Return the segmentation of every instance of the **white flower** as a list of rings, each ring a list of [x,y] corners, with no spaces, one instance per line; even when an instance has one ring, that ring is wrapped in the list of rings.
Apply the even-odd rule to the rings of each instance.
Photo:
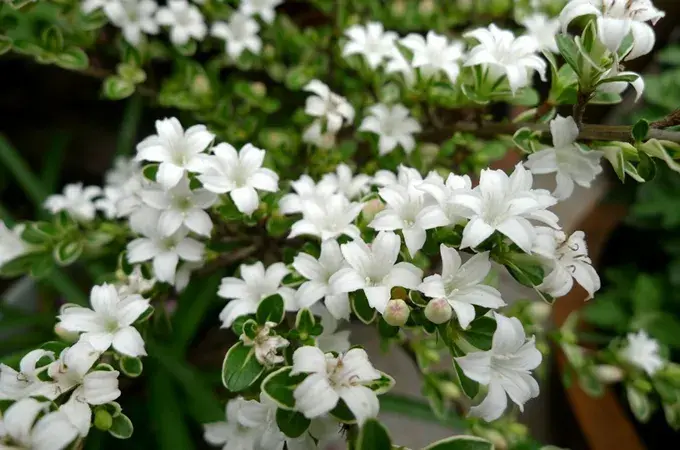
[[[266,152],[250,144],[245,144],[238,153],[235,148],[226,143],[221,143],[213,148],[214,156],[210,156],[209,162],[204,174],[198,177],[206,189],[217,194],[228,193],[240,212],[250,216],[259,206],[259,199],[256,189],[261,191],[272,192],[278,191],[278,175],[273,171],[262,166]]]
[[[196,270],[204,267],[204,261],[199,261],[194,262],[190,261],[185,261],[181,262],[177,269],[174,282],[174,287],[177,292],[182,292],[188,285],[190,281],[192,273]]]
[[[663,367],[664,362],[659,353],[659,343],[654,339],[649,337],[644,330],[639,330],[636,334],[632,333],[628,333],[626,346],[621,351],[621,356],[630,363],[645,371],[649,376],[653,376],[657,371]]]
[[[293,355],[293,365],[290,375],[305,373],[311,374],[294,389],[295,407],[308,418],[314,418],[324,415],[335,407],[341,398],[353,414],[360,426],[369,418],[377,416],[379,409],[379,404],[377,396],[366,384],[381,377],[381,373],[372,366],[365,351],[359,348],[355,348],[337,357],[330,353],[324,354],[319,348],[311,346],[304,346],[297,349]]]
[[[194,262],[202,262],[205,244],[187,236],[188,230],[182,227],[172,235],[164,236],[159,233],[155,222],[147,225],[143,237],[136,238],[127,245],[127,258],[129,263],[133,264],[152,260],[154,274],[158,281],[170,283],[174,283],[179,260]]]
[[[82,0],[81,5],[81,9],[85,14],[89,14],[95,11],[95,10],[103,8],[110,0]]]
[[[588,293],[591,299],[595,292],[600,289],[600,279],[592,264],[591,260],[588,256],[588,251],[583,231],[575,231],[569,238],[562,232],[553,230],[554,255],[546,264],[546,276],[542,284],[536,287],[541,291],[545,292],[554,297],[560,297],[566,295],[572,288],[575,279]],[[544,239],[549,239],[549,234],[544,234]]]
[[[338,187],[332,178],[326,178],[321,180],[318,184],[308,175],[302,175],[299,179],[290,183],[294,193],[290,193],[283,196],[279,202],[279,207],[282,214],[289,214],[302,213],[305,204],[309,202],[316,202],[322,204],[333,194],[337,192]]]
[[[370,115],[364,118],[359,128],[359,131],[366,131],[374,133],[379,136],[379,141],[378,146],[380,155],[388,154],[400,144],[406,153],[410,154],[416,146],[415,141],[412,134],[420,132],[422,128],[414,118],[410,117],[410,113],[408,109],[400,104],[389,106],[382,104],[376,104],[369,108]]]
[[[398,37],[397,33],[390,31],[384,31],[383,25],[378,22],[368,22],[365,27],[357,24],[351,26],[345,30],[344,34],[350,39],[343,47],[342,56],[348,56],[358,54],[363,55],[366,59],[370,68],[375,69],[390,55],[394,48],[395,42]]]
[[[317,303],[311,306],[311,312],[316,316],[320,316],[323,332],[315,338],[315,345],[325,353],[332,352],[343,353],[350,349],[351,345],[349,339],[351,333],[350,330],[342,330],[338,331],[339,321],[326,307],[319,303]],[[349,305],[346,307],[349,309]]]
[[[370,189],[371,177],[365,174],[357,174],[355,177],[352,170],[348,165],[342,163],[337,165],[335,173],[328,173],[323,176],[319,184],[327,189],[333,189],[333,192],[339,192],[343,194],[349,199],[354,199],[367,193]]]
[[[0,221],[0,268],[6,263],[28,252],[30,246],[22,240],[21,235],[24,230],[24,225],[20,224],[16,225],[11,229],[8,228],[3,221]]]
[[[18,400],[32,396],[41,396],[53,400],[60,394],[58,387],[55,383],[43,381],[38,378],[38,375],[45,370],[47,370],[47,366],[36,367],[39,360],[44,358],[54,361],[54,353],[44,350],[38,349],[29,352],[21,359],[18,372],[14,369],[4,364],[0,364],[0,399],[5,400]]]
[[[354,109],[348,101],[343,97],[337,94],[333,93],[327,85],[320,81],[315,79],[304,86],[303,90],[315,94],[308,97],[306,101],[305,113],[313,117],[317,117],[325,120],[326,128],[330,133],[334,134],[339,131],[345,120],[349,125],[353,122],[355,113]]]
[[[531,174],[518,164],[510,177],[501,170],[486,169],[481,172],[479,185],[469,193],[462,193],[455,196],[453,203],[468,210],[467,216],[470,220],[464,228],[461,248],[476,247],[498,230],[526,252],[530,252],[535,229],[528,219],[535,219],[556,226],[556,216],[545,209],[547,205],[556,203],[552,196],[526,188],[532,184]]]
[[[135,159],[122,156],[117,156],[114,161],[113,167],[106,172],[105,177],[106,184],[110,186],[120,187],[124,186],[132,180],[140,176],[141,170],[140,162]]]
[[[614,54],[618,51],[625,37],[632,33],[633,45],[625,59],[630,60],[645,55],[653,49],[655,42],[655,34],[653,28],[645,22],[651,21],[653,25],[661,18],[665,16],[664,12],[655,8],[651,0],[571,0],[560,13],[560,21],[565,32],[567,27],[575,18],[586,15],[594,15],[597,19],[597,30],[600,41]]]
[[[239,11],[243,14],[249,16],[259,15],[264,22],[271,24],[275,17],[275,8],[284,2],[281,0],[241,0],[239,7]]]
[[[200,9],[184,0],[168,0],[167,6],[159,8],[156,17],[156,21],[161,25],[171,27],[170,36],[171,42],[176,45],[186,45],[192,37],[200,42],[204,39],[207,32],[207,27]]]
[[[610,69],[600,77],[600,81],[596,89],[598,91],[618,94],[622,94],[628,88],[629,84],[635,89],[636,94],[635,101],[639,100],[644,92],[645,86],[644,78],[637,73],[629,71],[618,72],[619,67],[618,64],[614,64],[611,69]],[[602,82],[607,79],[616,77],[619,76],[634,76],[638,78],[631,82],[624,81]]]
[[[294,258],[293,267],[297,272],[308,280],[301,285],[296,293],[297,304],[301,308],[309,308],[323,298],[324,303],[329,312],[337,319],[349,319],[350,307],[347,293],[334,293],[330,284],[330,278],[341,269],[347,267],[338,243],[332,239],[321,242],[321,252],[318,260],[306,253],[300,253]]]
[[[243,333],[239,338],[247,347],[254,347],[256,359],[261,364],[269,367],[284,362],[284,357],[277,354],[279,349],[289,346],[290,342],[281,336],[275,335],[270,335],[271,329],[278,325],[273,322],[266,322],[258,332],[255,338],[251,339]]]
[[[189,128],[185,131],[179,121],[175,117],[156,121],[156,128],[157,134],[149,136],[137,145],[137,151],[136,160],[141,161],[143,160],[160,163],[156,177],[156,180],[166,188],[170,188],[176,185],[187,172],[201,173],[204,168],[205,155],[204,151],[214,139],[214,135],[208,131],[204,125],[196,125]],[[170,0],[171,5],[178,1],[182,4],[182,0]]]
[[[115,219],[118,215],[118,202],[126,195],[121,188],[112,186],[105,186],[103,189],[103,196],[95,201],[94,200],[94,205],[97,210],[102,212],[106,218],[110,220]]]
[[[101,188],[97,186],[91,186],[83,187],[83,183],[68,184],[64,187],[63,194],[50,195],[45,202],[45,208],[53,214],[55,214],[61,211],[65,211],[75,220],[83,222],[88,222],[94,220],[96,213],[96,208],[93,200],[101,194]]]
[[[49,402],[40,402],[31,398],[25,398],[11,405],[4,413],[0,421],[0,441],[4,441],[8,445],[0,444],[3,449],[62,450],[67,448],[71,442],[75,440],[78,435],[78,430],[71,424],[66,415],[59,411],[49,412],[36,421],[38,414],[49,411]]]
[[[404,241],[409,252],[412,257],[422,248],[426,240],[426,230],[448,225],[449,221],[444,212],[438,205],[426,205],[424,192],[413,186],[407,188],[397,185],[380,188],[379,194],[386,204],[387,208],[377,213],[375,217],[369,226],[379,231],[389,231],[402,230]]]
[[[525,165],[533,174],[541,174],[556,173],[557,186],[553,194],[558,200],[564,200],[572,195],[575,183],[586,188],[590,187],[591,183],[602,170],[599,161],[602,156],[602,152],[596,151],[585,151],[576,143],[579,133],[578,127],[572,116],[565,118],[559,115],[550,122],[553,146],[529,155]]]
[[[360,238],[348,243],[341,245],[341,251],[350,267],[340,270],[330,278],[330,283],[334,292],[352,292],[362,289],[365,294],[370,305],[382,314],[387,303],[391,297],[391,287],[399,286],[416,290],[422,279],[422,271],[412,264],[405,262],[396,263],[401,246],[401,241],[399,236],[392,232],[380,232],[369,246]]]
[[[487,395],[481,403],[470,410],[471,415],[480,417],[488,422],[498,419],[507,407],[507,395],[523,412],[523,406],[529,399],[537,397],[539,393],[539,385],[531,375],[530,371],[536,368],[541,363],[542,355],[536,348],[534,338],[527,339],[521,323],[517,318],[510,318],[494,313],[497,326],[492,339],[492,350],[481,352],[473,352],[455,359],[467,377],[489,387]]]
[[[112,370],[99,370],[91,371],[92,366],[102,354],[86,341],[80,341],[71,347],[64,350],[60,356],[59,360],[52,363],[48,369],[48,373],[56,382],[60,389],[60,393],[65,393],[75,388],[68,401],[59,408],[64,413],[83,437],[87,435],[91,424],[92,414],[90,405],[102,405],[116,400],[121,394],[118,385],[119,372]]]
[[[183,177],[176,186],[166,191],[161,185],[148,187],[140,192],[140,197],[148,206],[161,211],[158,222],[158,230],[162,236],[170,236],[177,232],[183,225],[193,232],[206,237],[210,236],[213,225],[211,218],[205,210],[216,202],[217,196],[213,193],[205,189],[190,190],[190,183],[188,177]]]
[[[484,285],[483,281],[491,270],[491,265],[488,252],[480,253],[473,256],[462,265],[459,253],[454,249],[441,244],[440,249],[442,261],[442,275],[436,274],[425,278],[418,289],[430,298],[444,298],[455,312],[461,327],[466,329],[475,317],[475,310],[473,305],[494,309],[505,305],[498,290],[490,286]]]
[[[255,400],[245,401],[239,410],[238,421],[241,425],[251,427],[257,431],[259,437],[255,448],[263,450],[282,450],[286,443],[289,450],[310,450],[318,448],[309,433],[305,432],[299,438],[289,438],[279,429],[276,419],[277,404],[265,395],[261,393],[259,402]]]
[[[229,22],[218,21],[213,23],[211,30],[211,35],[226,41],[225,49],[228,55],[233,59],[238,59],[245,49],[249,50],[254,54],[259,54],[262,48],[262,42],[258,34],[260,28],[257,22],[249,16],[239,12],[235,12],[230,17]]]
[[[373,184],[383,187],[390,186],[396,184],[404,187],[408,187],[412,185],[419,185],[423,180],[422,176],[417,169],[404,166],[405,165],[400,164],[397,170],[397,174],[388,170],[380,170],[375,173],[373,180]]]
[[[397,73],[402,75],[407,85],[412,86],[416,80],[416,75],[415,70],[396,45],[395,45],[388,56],[388,60],[385,69],[386,73]]]
[[[449,174],[445,182],[438,176],[429,175],[422,183],[418,183],[416,188],[430,195],[437,203],[447,217],[450,224],[456,224],[464,220],[466,209],[456,204],[454,200],[457,195],[463,193],[469,193],[472,188],[472,182],[468,175],[458,176],[460,175]]]
[[[158,24],[155,20],[154,15],[158,7],[157,3],[153,0],[109,0],[104,7],[104,11],[111,22],[116,26],[122,29],[124,38],[130,43],[135,46],[141,43],[142,34],[156,34],[160,31]]]
[[[336,143],[336,132],[327,129],[325,130],[321,119],[315,119],[303,133],[302,138],[303,142],[311,144],[323,149],[331,149]]]
[[[540,74],[541,79],[545,80],[546,62],[536,54],[540,45],[533,37],[523,36],[516,38],[511,31],[499,29],[494,23],[487,28],[479,28],[463,35],[476,39],[480,43],[472,49],[464,65],[469,66],[483,65],[489,68],[490,83],[496,80],[501,76],[506,75],[511,90],[514,94],[520,88],[528,86],[531,80],[529,75],[535,70]]]
[[[127,275],[116,285],[119,296],[124,297],[136,294],[142,295],[152,289],[156,283],[155,278],[146,279],[142,271],[141,265],[135,265],[129,275]]]
[[[532,36],[538,43],[539,49],[549,51],[553,53],[559,53],[555,37],[559,31],[561,26],[559,19],[553,19],[542,13],[536,13],[526,17],[520,22],[527,30],[528,35]]]
[[[139,295],[132,295],[121,298],[113,285],[105,284],[92,287],[90,295],[91,309],[70,304],[64,305],[58,318],[60,327],[68,331],[83,332],[80,339],[91,344],[98,351],[103,352],[112,346],[119,353],[133,357],[146,355],[143,339],[133,324],[149,307],[149,300],[145,299]]]
[[[323,203],[312,201],[306,202],[303,206],[303,218],[292,225],[289,238],[305,235],[318,236],[321,240],[334,239],[344,234],[353,238],[360,237],[360,231],[353,223],[363,208],[364,203],[351,202],[342,194],[336,194],[325,199]]]
[[[253,449],[257,440],[259,439],[261,431],[242,424],[239,420],[242,414],[241,410],[247,402],[243,397],[237,397],[228,401],[226,408],[226,421],[204,424],[204,439],[210,444],[214,446],[222,446],[223,450],[244,450]]]
[[[294,300],[295,293],[293,289],[280,286],[283,279],[290,272],[283,263],[276,263],[271,265],[265,270],[263,263],[259,261],[251,265],[244,264],[240,265],[241,278],[227,277],[222,279],[217,295],[226,299],[231,299],[222,311],[219,316],[222,321],[222,328],[229,328],[235,319],[241,316],[255,313],[260,302],[266,298],[278,293],[284,300],[286,310],[292,311],[297,309]]]
[[[458,62],[463,58],[464,45],[460,42],[455,41],[449,42],[446,36],[440,35],[433,31],[429,31],[425,38],[421,35],[413,33],[408,35],[399,42],[404,46],[413,52],[413,58],[411,64],[414,68],[419,68],[421,73],[427,78],[439,72],[444,72],[452,84],[455,83],[460,72],[460,67]]]

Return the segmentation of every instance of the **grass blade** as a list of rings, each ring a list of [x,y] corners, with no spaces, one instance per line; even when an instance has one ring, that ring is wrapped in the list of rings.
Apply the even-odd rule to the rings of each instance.
[[[43,203],[48,194],[41,182],[32,172],[27,164],[17,151],[7,140],[3,135],[0,135],[0,162],[7,168],[9,173],[13,174],[18,183],[32,202],[39,208]]]
[[[127,101],[118,135],[116,150],[116,155],[121,156],[127,156],[132,153],[137,135],[138,129],[142,114],[143,106],[142,96],[135,94]]]
[[[189,430],[184,419],[183,409],[179,403],[179,397],[173,385],[172,380],[158,365],[152,365],[148,384],[150,399],[149,411],[150,415],[149,422],[156,428],[154,432],[157,442],[157,449],[169,449],[173,448],[190,450],[195,448],[192,441]]]
[[[71,135],[61,132],[56,132],[53,138],[52,143],[49,149],[45,154],[41,175],[42,185],[46,192],[55,192],[58,188],[65,152],[71,138]]]
[[[465,420],[454,414],[450,413],[443,419],[438,418],[434,413],[427,402],[410,397],[397,394],[388,393],[379,396],[381,411],[394,413],[429,422],[437,422],[450,427],[460,429],[468,427]]]

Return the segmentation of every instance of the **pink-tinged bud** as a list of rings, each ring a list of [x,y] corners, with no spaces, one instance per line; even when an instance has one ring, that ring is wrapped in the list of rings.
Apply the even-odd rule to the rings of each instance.
[[[385,206],[379,199],[375,198],[376,199],[372,199],[365,203],[362,211],[365,219],[369,221],[373,219],[377,213],[383,210]]]
[[[452,315],[452,309],[448,302],[443,298],[438,298],[430,301],[427,305],[424,312],[427,319],[436,324],[441,324],[447,322],[451,319]]]
[[[622,369],[616,366],[603,364],[604,365],[599,365],[594,368],[596,378],[600,381],[604,383],[615,383],[620,381],[624,378],[624,373]]]
[[[383,316],[384,320],[390,325],[400,327],[406,324],[410,314],[410,309],[404,300],[398,299],[392,299],[387,304]]]
[[[54,328],[54,332],[59,338],[68,343],[75,343],[79,338],[79,333],[66,330],[60,324],[56,324]]]

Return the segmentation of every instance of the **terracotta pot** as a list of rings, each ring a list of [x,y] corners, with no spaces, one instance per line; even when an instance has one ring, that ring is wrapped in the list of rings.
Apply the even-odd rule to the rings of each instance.
[[[580,388],[577,383],[572,383],[569,388],[565,389],[570,406],[590,449],[595,450],[644,450],[645,447],[626,411],[627,406],[622,405],[615,394],[611,389],[606,389],[604,395],[598,398],[591,397]],[[612,232],[621,224],[627,213],[624,205],[600,204],[593,208],[577,229],[583,230],[586,235],[590,256],[596,268]],[[553,310],[553,317],[557,327],[562,325],[570,313],[578,310],[584,306],[587,293],[580,286],[576,286],[568,295],[556,301]],[[564,354],[558,350],[556,356],[559,371],[562,375],[568,367]]]

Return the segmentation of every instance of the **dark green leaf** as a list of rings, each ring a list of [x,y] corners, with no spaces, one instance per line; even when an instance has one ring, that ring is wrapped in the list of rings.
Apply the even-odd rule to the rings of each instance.
[[[276,422],[279,429],[289,438],[296,438],[301,436],[309,427],[311,420],[307,418],[301,413],[297,411],[294,411],[278,408],[276,412]]]
[[[369,324],[375,319],[377,312],[375,309],[370,306],[363,290],[358,290],[350,294],[351,308],[355,315],[365,324]]]
[[[478,349],[486,351],[491,349],[493,335],[496,329],[496,321],[490,317],[482,316],[473,321],[468,329],[463,331],[462,334],[465,340]]]
[[[471,436],[455,436],[432,443],[422,450],[494,450],[494,445],[490,442],[482,438]]]
[[[343,400],[341,398],[334,409],[329,412],[330,415],[339,421],[343,423],[350,424],[356,423],[356,419],[354,415]]]
[[[632,136],[636,142],[640,142],[645,140],[648,134],[650,126],[648,121],[644,119],[641,119],[633,126],[632,131]]]
[[[261,375],[264,371],[265,367],[256,360],[254,348],[245,346],[241,341],[230,348],[225,357],[222,368],[222,381],[224,386],[232,392],[239,392],[247,388],[255,382]]]
[[[157,440],[158,448],[194,449],[194,447],[184,414],[185,408],[180,402],[180,398],[171,379],[155,365],[152,368],[147,386],[149,391],[149,400],[148,411],[150,415],[149,422],[158,426],[158,432],[154,434]]]
[[[130,419],[124,414],[120,414],[114,418],[111,426],[108,431],[114,437],[118,439],[127,439],[131,437],[133,433],[134,429],[133,425]],[[180,447],[186,449],[194,448],[190,446],[188,447]],[[172,442],[177,443],[177,440]]]
[[[207,278],[194,279],[186,288],[179,297],[178,302],[178,307],[172,319],[174,345],[179,353],[183,353],[190,345],[206,314],[210,308],[216,296],[217,288],[224,273],[221,270]]]
[[[383,317],[380,317],[378,325],[378,330],[381,336],[385,338],[391,338],[397,336],[399,333],[400,327],[390,325],[385,321]]]
[[[296,314],[295,328],[301,336],[309,336],[312,332],[316,323],[316,319],[309,309],[303,308]]]
[[[133,378],[140,376],[143,370],[143,364],[140,358],[134,357],[124,356],[120,358],[119,364],[121,371],[127,376]]]
[[[292,376],[289,374],[293,367],[284,367],[266,376],[261,385],[261,391],[267,394],[281,409],[293,410],[295,406],[295,399],[293,393],[296,387],[306,378],[307,374],[300,374]]]
[[[564,59],[569,65],[577,74],[580,69],[578,63],[579,57],[579,49],[574,41],[572,36],[565,34],[560,33],[555,37],[557,44],[559,50]]]
[[[656,175],[656,162],[644,152],[638,152],[639,161],[638,165],[636,169],[639,176],[643,178],[645,181],[649,181],[653,180]]]
[[[389,435],[385,427],[376,419],[370,418],[362,426],[358,435],[355,447],[356,450],[392,450],[392,445]]]
[[[256,314],[256,319],[259,324],[263,325],[268,322],[272,322],[278,325],[283,321],[285,314],[284,299],[278,294],[274,294],[262,300],[258,306]]]

